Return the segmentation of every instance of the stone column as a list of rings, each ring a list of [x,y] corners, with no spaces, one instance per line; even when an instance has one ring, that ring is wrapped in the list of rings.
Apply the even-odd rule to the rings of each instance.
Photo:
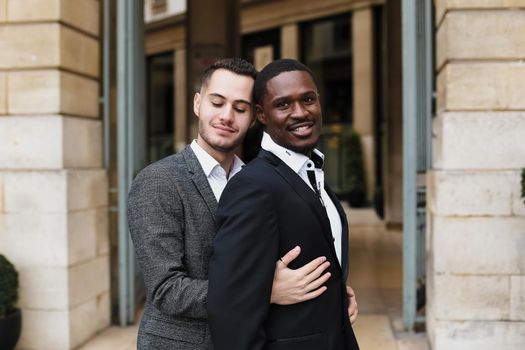
[[[240,49],[240,0],[193,0],[187,2],[185,39],[186,37],[186,59],[187,101],[186,105],[187,113],[189,142],[198,136],[198,120],[193,111],[193,102],[194,94],[199,90],[203,70],[215,61],[221,58],[238,56]]]
[[[520,169],[525,167],[525,23],[525,9],[522,1],[463,2],[436,0],[438,113],[434,126],[435,136],[433,170],[428,176],[429,194],[429,238],[427,327],[433,349],[444,350],[522,349],[525,342],[525,207],[520,197]]]
[[[175,144],[176,152],[182,151],[190,141],[187,134],[188,127],[187,108],[186,104],[187,100],[186,81],[186,49],[180,48],[175,50],[175,125]]]
[[[102,126],[99,109],[100,49],[100,4],[98,0],[1,0],[0,6],[0,252],[13,261],[19,271],[20,281],[20,305],[23,313],[23,326],[19,349],[70,349],[76,347],[110,323],[107,212],[107,184],[106,173],[102,166]]]
[[[293,24],[288,24],[281,27],[281,57],[284,58],[300,59],[299,25],[296,23],[291,23]]]
[[[362,143],[367,195],[368,201],[372,200],[375,188],[375,167],[374,116],[374,39],[373,13],[372,8],[367,7],[352,12],[352,49],[353,71],[353,127],[360,134]]]
[[[387,48],[387,60],[386,64],[387,76],[386,102],[384,130],[383,151],[384,156],[383,167],[384,171],[385,219],[388,226],[401,226],[403,215],[403,133],[402,102],[403,98],[402,93],[402,54],[401,50],[402,46],[401,29],[401,0],[388,0],[386,4],[387,26],[386,34]]]

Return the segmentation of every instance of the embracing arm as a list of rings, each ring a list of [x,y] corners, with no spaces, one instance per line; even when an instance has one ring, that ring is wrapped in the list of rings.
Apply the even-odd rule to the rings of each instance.
[[[331,265],[325,257],[319,257],[306,264],[300,268],[294,270],[289,268],[288,264],[298,257],[301,251],[300,247],[296,246],[276,262],[272,288],[271,303],[275,304],[284,305],[296,304],[316,298],[326,291],[324,284],[331,276],[330,272],[322,273]]]
[[[156,308],[166,315],[178,315],[193,318],[205,319],[207,315],[205,305],[207,294],[207,281],[188,277],[186,268],[184,264],[184,213],[180,198],[169,174],[162,169],[150,167],[142,171],[133,182],[128,199],[128,219],[130,232],[144,279],[148,296]]]

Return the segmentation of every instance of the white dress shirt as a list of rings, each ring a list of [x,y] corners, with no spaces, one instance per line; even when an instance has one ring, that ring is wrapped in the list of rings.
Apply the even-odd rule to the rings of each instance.
[[[230,171],[229,177],[226,176],[226,172],[214,158],[209,154],[194,140],[193,140],[190,146],[197,158],[206,176],[212,190],[218,202],[228,180],[230,179],[241,170],[244,165],[244,163],[235,155]]]
[[[342,236],[342,222],[336,207],[328,195],[324,187],[324,173],[321,167],[315,167],[314,162],[304,154],[295,152],[281,146],[274,142],[270,135],[264,132],[261,144],[262,149],[270,152],[277,156],[295,172],[299,175],[304,182],[314,191],[317,193],[312,187],[307,174],[307,170],[315,170],[317,188],[321,195],[321,201],[325,208],[330,222],[330,226],[334,241],[335,248],[338,260],[341,264]],[[322,160],[324,160],[324,155],[316,149],[312,151]]]

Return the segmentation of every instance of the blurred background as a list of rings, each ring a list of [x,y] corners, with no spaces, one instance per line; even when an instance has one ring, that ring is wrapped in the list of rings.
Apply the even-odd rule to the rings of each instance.
[[[525,1],[517,0],[181,0],[0,0],[0,252],[16,266],[20,282],[18,306],[22,311],[21,334],[17,349],[133,349],[145,292],[128,233],[125,213],[127,192],[134,175],[146,165],[184,148],[196,137],[197,121],[192,111],[192,101],[203,69],[219,57],[241,56],[260,69],[276,58],[296,58],[311,68],[320,91],[324,125],[319,147],[327,157],[325,165],[326,180],[345,203],[350,226],[350,284],[356,292],[360,312],[356,333],[362,349],[523,349],[525,345],[525,136]],[[262,131],[254,127],[238,153],[246,162],[256,156]]]

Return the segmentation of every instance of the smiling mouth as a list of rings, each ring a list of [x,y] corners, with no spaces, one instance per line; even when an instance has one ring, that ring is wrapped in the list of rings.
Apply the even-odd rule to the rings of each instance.
[[[304,131],[312,127],[310,126],[312,125],[304,125],[306,126],[301,126],[296,128],[292,128],[292,131]]]
[[[312,122],[301,122],[303,123],[298,123],[293,125],[289,127],[289,130],[293,132],[299,132],[299,133],[307,131],[313,127],[314,123]]]
[[[220,131],[228,132],[231,133],[235,133],[236,131],[236,129],[220,124],[212,124],[212,127]]]

